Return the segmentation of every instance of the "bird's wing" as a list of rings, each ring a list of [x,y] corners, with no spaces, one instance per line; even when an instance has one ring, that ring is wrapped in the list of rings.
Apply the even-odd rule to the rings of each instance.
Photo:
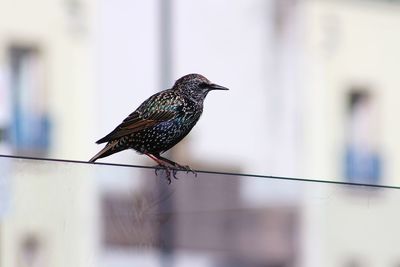
[[[170,120],[176,117],[181,109],[182,105],[176,105],[171,106],[167,98],[164,102],[164,100],[160,100],[153,96],[143,103],[137,110],[132,113],[119,125],[114,129],[111,133],[97,141],[98,144],[111,141],[130,134],[137,132],[155,125],[161,122]]]

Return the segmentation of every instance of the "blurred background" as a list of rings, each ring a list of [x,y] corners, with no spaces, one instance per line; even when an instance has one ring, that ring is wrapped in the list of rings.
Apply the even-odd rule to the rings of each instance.
[[[172,156],[196,168],[205,166],[209,169],[228,170],[262,174],[373,183],[400,184],[400,165],[394,164],[400,160],[400,125],[397,120],[400,79],[397,68],[400,57],[398,32],[400,28],[400,1],[339,1],[298,0],[204,1],[108,1],[70,0],[25,2],[15,0],[0,2],[0,153],[66,159],[87,160],[102,148],[94,142],[107,134],[151,94],[170,87],[178,77],[194,72],[203,74],[211,80],[230,88],[230,92],[215,92],[206,99],[204,116],[188,137],[172,152]],[[149,160],[130,150],[101,160],[107,162],[154,164]]]
[[[87,160],[102,148],[94,142],[107,134],[152,93],[171,87],[176,79],[188,73],[201,73],[214,82],[230,88],[228,92],[213,92],[207,98],[203,115],[197,126],[169,155],[179,162],[200,169],[283,176],[361,183],[400,185],[400,127],[397,116],[400,112],[400,76],[397,71],[400,60],[400,0],[205,0],[201,1],[161,0],[138,1],[126,0],[39,0],[35,1],[3,0],[0,4],[0,154],[79,160]],[[272,202],[275,210],[281,211],[283,206],[291,208],[287,216],[265,211],[259,212],[290,222],[292,217],[303,218],[296,204],[302,197],[297,190],[282,186],[266,194],[264,189],[256,180],[248,179],[235,185],[234,194],[251,207]],[[101,181],[99,186],[115,197],[130,183],[123,179],[108,179],[116,170],[107,170],[93,175]],[[152,161],[132,151],[127,151],[99,160],[105,162],[152,165]],[[25,234],[22,225],[20,230],[7,230],[0,248],[8,248],[8,240],[14,240],[16,233],[24,233],[21,249],[39,246],[33,230]],[[13,203],[13,189],[20,188],[9,179],[0,185],[4,203]],[[259,266],[294,266],[278,261],[271,263],[261,262]],[[30,191],[34,200],[47,191],[40,188]],[[400,264],[398,258],[380,254],[387,262]],[[349,260],[345,266],[376,266]],[[104,194],[93,193],[93,203],[104,198]],[[0,239],[2,237],[1,227],[16,223],[0,221]],[[94,190],[92,185],[82,186],[79,190]],[[6,174],[14,171],[4,165],[2,169]],[[73,189],[68,196],[73,200],[76,193]],[[16,266],[54,266],[37,264]],[[394,216],[389,210],[382,216]],[[82,218],[77,213],[70,218]]]

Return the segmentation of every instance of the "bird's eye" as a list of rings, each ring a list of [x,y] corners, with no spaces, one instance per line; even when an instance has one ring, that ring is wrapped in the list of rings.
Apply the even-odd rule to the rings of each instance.
[[[210,86],[206,83],[200,83],[199,86],[200,88],[204,89]]]

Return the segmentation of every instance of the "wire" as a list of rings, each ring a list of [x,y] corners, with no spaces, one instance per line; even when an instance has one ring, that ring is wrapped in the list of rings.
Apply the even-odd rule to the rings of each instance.
[[[211,174],[233,176],[237,176],[258,178],[262,178],[303,182],[320,183],[341,185],[352,186],[370,187],[374,188],[393,189],[400,189],[400,186],[382,185],[378,184],[356,183],[339,181],[327,180],[290,177],[274,176],[267,175],[251,174],[235,173],[214,171],[204,170],[194,170],[198,173]],[[127,168],[131,168],[156,169],[156,167],[148,166],[125,164],[111,163],[91,162],[75,160],[59,159],[50,158],[34,157],[22,156],[4,155],[0,154],[0,158],[24,159],[25,160],[47,161],[54,162],[70,163],[79,164],[95,165],[110,166],[122,167]]]

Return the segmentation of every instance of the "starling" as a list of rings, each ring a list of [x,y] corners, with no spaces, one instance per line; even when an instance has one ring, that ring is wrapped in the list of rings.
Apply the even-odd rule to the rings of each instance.
[[[171,182],[171,167],[172,169],[173,177],[176,178],[176,170],[184,170],[195,173],[189,166],[183,166],[173,161],[163,157],[160,154],[170,149],[185,137],[198,121],[203,111],[203,102],[209,91],[214,90],[228,90],[227,88],[210,82],[207,78],[198,74],[189,74],[182,77],[176,81],[172,88],[160,92],[153,95],[145,101],[119,125],[110,133],[96,142],[97,144],[106,143],[108,144],[88,162],[95,162],[97,159],[102,158],[126,149],[133,149],[141,154],[145,154],[158,163],[158,168],[164,169],[169,183]]]

